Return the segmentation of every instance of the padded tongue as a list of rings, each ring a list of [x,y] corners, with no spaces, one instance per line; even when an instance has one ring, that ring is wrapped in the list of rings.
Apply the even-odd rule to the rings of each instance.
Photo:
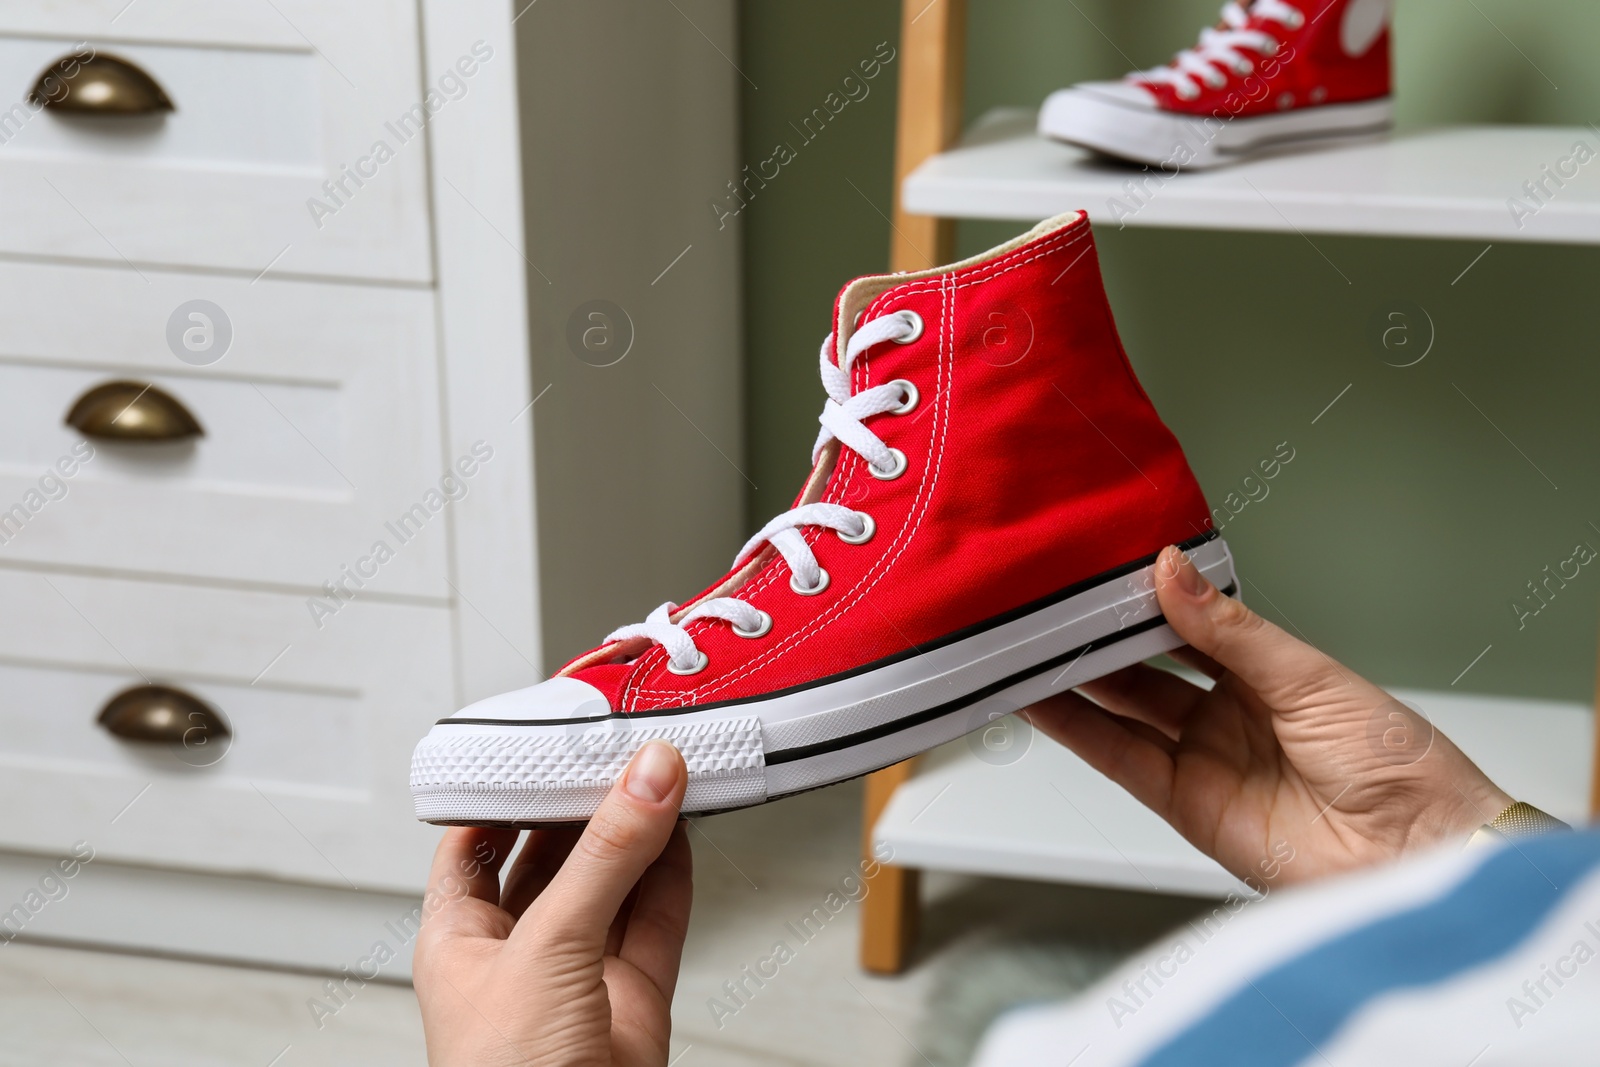
[[[978,266],[1007,254],[1024,245],[1056,232],[1078,225],[1088,225],[1087,214],[1079,209],[1044,220],[1031,229],[1003,244],[963,261],[918,272],[862,276],[845,285],[836,303],[834,336],[835,340],[835,363],[842,367],[847,344],[854,329],[857,316],[886,291],[904,284],[942,276]]]

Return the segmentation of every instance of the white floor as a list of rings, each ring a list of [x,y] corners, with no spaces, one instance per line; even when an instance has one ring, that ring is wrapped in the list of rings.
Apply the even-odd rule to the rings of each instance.
[[[424,1065],[420,1022],[410,987],[368,985],[319,1033],[304,1002],[318,993],[321,979],[307,976],[13,943],[0,950],[0,1064],[15,1065],[71,1064],[75,1067],[193,1067],[219,1065],[261,1067],[360,1064]]]
[[[930,1025],[927,1003],[974,943],[1009,936],[1021,943],[1036,943],[1041,936],[1102,943],[1113,928],[1120,943],[1135,944],[1180,919],[1190,905],[1174,899],[949,876],[929,878],[921,955],[908,974],[891,979],[868,978],[855,965],[859,909],[851,904],[804,942],[791,929],[856,869],[860,787],[847,785],[696,823],[692,831],[697,867],[695,913],[675,1010],[674,1066],[921,1064],[941,1060]],[[369,985],[319,1030],[307,1006],[324,979],[310,976],[16,943],[0,947],[0,1065],[65,1064],[116,1067],[286,1067],[425,1064],[420,1024],[410,987]],[[794,959],[740,1007],[722,988],[782,939],[796,951]],[[714,1013],[714,999],[735,1012]]]

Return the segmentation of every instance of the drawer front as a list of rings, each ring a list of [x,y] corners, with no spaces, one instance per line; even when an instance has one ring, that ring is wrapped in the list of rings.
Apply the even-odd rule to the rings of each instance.
[[[96,34],[114,33],[130,40],[156,40],[200,44],[288,48],[307,45],[289,18],[307,5],[276,0],[270,3],[216,3],[209,0],[141,0],[131,4],[126,0],[42,0],[7,5],[0,13],[0,31],[35,37],[60,37],[80,41]],[[356,0],[346,6],[376,20],[383,17],[384,6]],[[373,32],[381,34],[384,28],[376,26]]]
[[[360,591],[446,598],[446,513],[452,498],[470,491],[472,479],[443,473],[448,458],[476,471],[489,442],[475,458],[442,455],[433,299],[427,291],[152,273],[147,284],[125,270],[0,263],[0,291],[7,293],[7,314],[0,317],[0,561],[234,580],[319,589],[358,568]],[[120,380],[151,386],[187,411],[203,433],[176,440],[120,440],[87,435],[65,418],[95,387]],[[127,393],[98,405],[118,419]],[[141,410],[156,403],[155,392],[136,398]],[[388,547],[380,566],[371,557],[380,541]]]
[[[482,58],[471,56],[430,92],[421,85],[415,6],[372,0],[285,0],[259,5],[140,1],[114,21],[91,2],[11,5],[0,13],[0,252],[146,264],[336,275],[421,282],[431,278],[424,127],[430,114],[465,99]],[[174,110],[144,114],[85,114],[40,104],[29,96],[41,74],[66,57],[112,58],[133,64],[160,85]],[[70,83],[50,82],[40,96],[50,101],[71,96]]]
[[[411,748],[432,721],[453,707],[449,609],[357,602],[321,631],[307,630],[300,597],[0,570],[0,811],[0,847],[53,853],[83,839],[106,859],[278,877],[344,886],[413,890],[421,886],[434,834],[413,818],[407,781]],[[108,699],[144,683],[176,687],[218,712],[232,731],[229,740],[186,747],[116,737],[96,720]]]

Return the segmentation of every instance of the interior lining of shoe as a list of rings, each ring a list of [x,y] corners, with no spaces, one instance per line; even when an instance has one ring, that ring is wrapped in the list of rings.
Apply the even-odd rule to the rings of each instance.
[[[935,267],[923,271],[861,277],[851,282],[846,288],[840,300],[839,320],[836,324],[835,362],[843,367],[846,349],[857,315],[866,309],[878,296],[892,288],[911,282],[942,276],[971,268],[999,258],[1043,236],[1078,222],[1086,215],[1082,210],[1075,210],[1042,221],[1029,230],[1000,245],[954,264]]]

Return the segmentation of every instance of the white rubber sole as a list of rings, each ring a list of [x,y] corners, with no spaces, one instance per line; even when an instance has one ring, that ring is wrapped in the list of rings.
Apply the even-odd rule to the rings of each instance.
[[[959,634],[919,653],[756,700],[661,712],[636,713],[567,723],[442,721],[420,742],[413,757],[411,781],[418,819],[435,823],[535,825],[589,818],[639,747],[650,739],[666,739],[682,751],[690,773],[683,811],[710,812],[749,806],[879,770],[975,730],[1043,698],[1182,645],[1163,620],[1154,597],[1153,561],[1147,559],[1039,607]],[[1187,549],[1211,582],[1230,592],[1237,588],[1232,559],[1224,541],[1215,538]]]
[[[1205,169],[1258,156],[1382,137],[1393,124],[1393,106],[1389,97],[1352,104],[1312,106],[1273,114],[1237,118],[1181,115],[1118,101],[1090,90],[1071,88],[1052,93],[1040,111],[1038,127],[1040,134],[1128,161],[1172,171]]]

